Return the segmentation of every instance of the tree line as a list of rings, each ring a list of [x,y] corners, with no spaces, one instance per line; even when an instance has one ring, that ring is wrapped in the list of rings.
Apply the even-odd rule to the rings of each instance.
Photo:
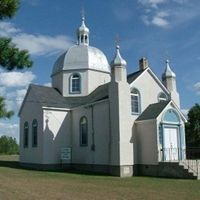
[[[9,154],[7,155],[19,154],[19,145],[17,143],[16,139],[11,137],[5,136],[6,135],[0,137],[0,154]]]

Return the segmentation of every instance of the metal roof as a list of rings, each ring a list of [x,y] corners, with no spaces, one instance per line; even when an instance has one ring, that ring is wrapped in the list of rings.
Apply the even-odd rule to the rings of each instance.
[[[159,115],[169,103],[171,101],[160,101],[159,103],[151,104],[148,106],[136,120],[137,121],[141,121],[145,120],[156,119]]]
[[[98,49],[97,48],[85,45],[74,45],[67,51],[58,58],[55,63],[53,68],[52,75],[61,71],[66,70],[75,70],[88,69],[92,69],[105,72],[110,73],[110,67],[108,63],[107,59],[103,52]]]
[[[127,78],[127,82],[130,84],[138,77],[146,70],[140,70],[138,71],[137,71],[128,75]]]
[[[72,108],[83,105],[88,104],[89,104],[100,101],[100,100],[107,99],[108,97],[108,85],[110,84],[105,84],[100,86],[89,95],[88,96],[78,97],[64,97],[55,89],[51,87],[42,86],[30,84],[30,90],[34,93],[35,99],[27,100],[27,102],[34,102],[39,103],[43,106],[61,108]]]

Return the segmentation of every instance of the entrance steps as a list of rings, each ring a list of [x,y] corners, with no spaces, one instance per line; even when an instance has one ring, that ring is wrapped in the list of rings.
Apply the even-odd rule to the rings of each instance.
[[[194,178],[195,176],[197,180],[200,180],[200,160],[181,160],[180,162],[179,160],[179,165],[182,166],[184,166],[182,167],[188,171],[188,172],[193,174]]]
[[[165,177],[182,178],[189,179],[193,179],[200,180],[200,160],[182,160],[180,161],[164,162],[160,162],[159,165],[159,176]]]

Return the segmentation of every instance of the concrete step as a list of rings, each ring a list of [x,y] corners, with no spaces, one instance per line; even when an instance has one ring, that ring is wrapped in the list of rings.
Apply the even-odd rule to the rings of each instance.
[[[181,164],[178,162],[160,162],[159,165],[159,170],[160,176],[171,177],[177,178],[194,179],[198,179],[197,174],[196,174],[191,170],[187,169],[186,166],[181,163]]]

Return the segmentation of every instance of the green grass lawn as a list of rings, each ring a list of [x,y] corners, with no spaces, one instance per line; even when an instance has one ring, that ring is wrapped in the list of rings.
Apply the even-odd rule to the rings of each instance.
[[[16,167],[16,163],[12,166],[11,160],[17,160],[17,156],[0,156],[0,199],[5,200],[41,200],[45,199],[52,200],[50,199],[59,200],[96,200],[113,199],[117,200],[142,199],[148,200],[165,199],[169,200],[178,199],[184,200],[187,199],[193,200],[200,199],[200,181],[194,180],[168,179],[160,178],[142,177],[122,178],[107,176],[87,175],[62,172],[50,172],[27,170]],[[9,160],[10,164],[5,166],[3,163]]]

